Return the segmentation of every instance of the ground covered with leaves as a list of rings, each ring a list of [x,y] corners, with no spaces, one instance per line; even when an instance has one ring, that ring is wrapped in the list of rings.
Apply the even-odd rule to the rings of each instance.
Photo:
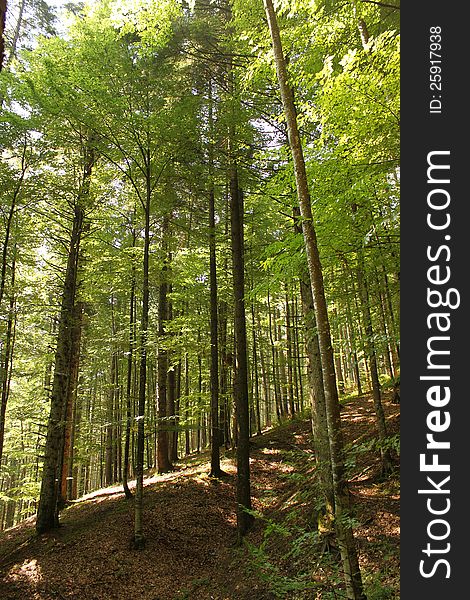
[[[321,504],[315,481],[315,472],[309,420],[300,418],[252,438],[252,487],[255,524],[244,545],[236,547],[235,476],[234,455],[228,451],[221,464],[228,477],[218,481],[208,477],[209,465],[207,454],[192,456],[179,463],[174,473],[150,476],[146,480],[144,511],[146,546],[142,552],[132,548],[133,501],[127,501],[119,487],[103,489],[80,499],[63,512],[61,529],[39,537],[34,534],[34,521],[30,520],[0,534],[0,599],[5,600],[118,600],[132,598],[147,600],[301,600],[305,599],[328,600],[342,597],[342,582],[337,550],[333,539],[319,537],[315,523]],[[397,469],[387,478],[381,478],[379,454],[374,441],[374,415],[372,399],[368,396],[351,398],[343,404],[342,417],[348,460],[353,522],[365,587],[369,600],[399,599],[399,487],[398,458],[399,406],[385,396],[384,405],[389,431],[389,446]]]

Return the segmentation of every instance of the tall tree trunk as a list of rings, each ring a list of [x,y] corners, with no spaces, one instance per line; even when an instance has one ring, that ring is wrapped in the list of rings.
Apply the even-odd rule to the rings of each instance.
[[[10,301],[7,324],[5,339],[4,354],[0,359],[1,363],[0,380],[1,397],[0,410],[0,467],[2,461],[4,441],[6,409],[9,397],[11,374],[11,367],[13,354],[14,342],[15,305],[15,285],[16,263],[16,245],[13,254],[13,260],[11,270],[11,278]]]
[[[107,397],[106,431],[105,464],[105,485],[108,486],[112,484],[114,480],[113,474],[114,452],[114,447],[116,443],[114,422],[115,420],[115,401],[116,379],[116,367],[115,352],[114,350],[111,357],[110,380]]]
[[[64,447],[61,460],[61,470],[59,508],[64,507],[67,499],[68,479],[69,471],[71,470],[73,441],[72,434],[76,400],[79,370],[83,306],[83,302],[76,302],[73,308],[73,319],[71,335],[71,339],[70,374],[68,384],[67,396],[64,409],[65,430],[64,439]]]
[[[175,403],[174,424],[175,432],[174,430],[172,450],[170,458],[172,462],[178,460],[179,436],[180,408],[181,400],[181,360],[179,360],[176,367],[175,375],[176,379],[175,392]]]
[[[278,373],[280,388],[281,414],[287,416],[289,413],[288,392],[288,388],[286,372],[286,360],[284,352],[284,341],[282,337],[280,318],[280,314],[275,310],[275,318],[277,325],[276,329],[277,333],[277,339]]]
[[[336,385],[334,363],[326,301],[324,291],[323,278],[314,225],[302,146],[298,126],[293,94],[288,81],[287,67],[282,48],[280,33],[272,0],[264,0],[264,4],[273,46],[275,64],[287,126],[289,142],[293,160],[297,192],[302,220],[302,227],[316,312],[319,342],[324,384],[335,500],[335,526],[342,559],[347,595],[349,600],[364,600],[362,581],[351,525],[346,521],[349,514],[349,493],[344,473],[344,452],[340,418],[340,410]]]
[[[295,406],[294,383],[294,376],[293,369],[294,365],[293,352],[293,342],[292,338],[293,324],[291,317],[291,312],[288,289],[286,285],[285,297],[286,313],[285,311],[286,327],[287,372],[288,374],[288,389],[289,407],[291,416],[294,416],[296,410]]]
[[[211,427],[211,465],[210,476],[219,478],[222,474],[220,463],[220,447],[222,438],[219,420],[219,361],[218,338],[218,300],[217,277],[216,246],[215,196],[215,191],[213,179],[214,159],[213,152],[214,123],[212,89],[212,79],[209,79],[208,86],[209,95],[208,118],[209,140],[208,158],[209,162],[209,249],[210,275],[210,342],[211,346],[210,355],[210,385]]]
[[[352,357],[358,395],[362,396],[362,387],[359,366],[359,361],[357,353],[357,341],[352,315],[350,297],[350,291],[348,281],[349,273],[346,273],[345,282],[346,308],[346,313],[348,325],[349,335]]]
[[[338,350],[335,354],[335,371],[337,375],[337,383],[338,389],[340,394],[344,394],[345,390],[345,384],[341,360],[341,337],[338,314],[336,308],[333,311],[334,320],[333,321],[333,334],[336,339],[336,346]]]
[[[228,383],[229,355],[227,347],[227,316],[228,310],[226,301],[219,302],[219,309],[218,313],[219,318],[220,356],[220,372],[219,393],[222,400],[220,408],[220,443],[224,445],[227,450],[230,446],[230,435],[228,403],[227,397]]]
[[[134,547],[141,550],[145,544],[145,539],[143,531],[143,483],[145,440],[145,411],[147,380],[147,354],[149,311],[149,264],[150,240],[151,185],[150,156],[147,156],[146,185],[146,191],[144,211],[145,224],[144,233],[142,296],[141,328],[140,335],[140,357],[138,391],[137,422],[137,444],[135,465],[136,481],[136,487],[134,507]]]
[[[219,422],[219,374],[218,363],[219,359],[218,344],[218,311],[216,257],[215,216],[215,200],[214,187],[211,181],[209,193],[209,243],[210,265],[210,338],[211,342],[210,363],[210,387],[211,409],[211,468],[210,475],[213,477],[219,477],[223,474],[220,465],[220,453],[221,437]],[[210,108],[210,117],[212,120],[212,102]]]
[[[174,452],[175,448],[175,443],[174,441],[177,436],[175,412],[176,408],[176,372],[172,357],[173,351],[167,353],[169,358],[167,385],[167,422],[169,431],[168,432],[168,459],[170,464],[171,464],[178,459]],[[173,304],[169,299],[167,313],[169,322],[173,321]],[[168,289],[170,295],[172,292],[172,284],[169,282]],[[172,256],[170,252],[168,255],[168,263],[171,264]]]
[[[253,368],[254,401],[255,417],[257,435],[261,435],[261,424],[260,401],[260,388],[258,366],[258,342],[256,333],[255,310],[254,301],[252,301],[251,306],[252,328]]]
[[[263,387],[263,392],[265,404],[266,420],[265,418],[266,426],[270,427],[272,423],[271,422],[271,399],[269,381],[269,375],[262,345],[260,343],[259,348],[260,348],[259,353],[261,366]],[[262,339],[262,332],[259,314],[260,313],[256,312],[256,318],[258,330],[260,333],[260,339]]]
[[[269,325],[269,334],[271,351],[272,367],[273,381],[275,401],[275,406],[278,423],[280,421],[282,409],[281,394],[279,386],[279,379],[277,371],[276,351],[276,347],[273,335],[272,312],[271,313],[270,293],[268,288],[267,302]]]
[[[22,151],[21,164],[21,172],[16,186],[14,190],[10,206],[6,220],[5,228],[5,232],[2,249],[2,258],[0,268],[0,312],[2,304],[6,283],[8,261],[8,257],[10,238],[12,233],[13,219],[16,212],[18,201],[27,169],[26,157],[27,145],[25,140]]]
[[[44,463],[41,485],[41,489],[36,526],[37,532],[41,533],[58,526],[58,519],[57,510],[60,454],[63,446],[64,426],[63,420],[64,408],[67,396],[71,357],[71,334],[73,326],[73,312],[76,286],[78,262],[78,251],[83,223],[83,208],[76,206],[68,258],[58,331],[57,345],[52,388],[50,412],[45,450]]]
[[[335,500],[329,435],[326,403],[319,343],[311,282],[308,270],[306,266],[300,276],[300,291],[304,326],[305,344],[308,361],[308,367],[307,372],[310,391],[310,401],[312,413],[312,429],[317,467],[325,499],[325,514],[319,525],[325,529],[329,529],[334,514]],[[294,207],[294,225],[297,233],[301,232],[299,207]]]
[[[379,440],[385,442],[387,435],[387,431],[384,411],[382,406],[381,393],[377,363],[377,357],[373,339],[374,335],[370,307],[370,303],[368,287],[364,267],[364,260],[361,251],[359,254],[359,262],[357,270],[357,279],[363,314],[365,337],[365,350],[369,367],[372,385],[372,391],[376,420],[376,424]],[[382,474],[385,475],[389,473],[392,467],[392,463],[390,453],[383,445],[380,450],[382,465]]]
[[[159,337],[158,362],[158,442],[157,449],[158,473],[164,473],[174,469],[169,459],[169,440],[167,424],[167,416],[168,412],[167,407],[168,401],[167,394],[168,390],[167,386],[168,382],[168,352],[166,346],[166,323],[168,319],[168,283],[167,279],[168,267],[168,254],[162,269],[159,293],[158,329]],[[168,217],[164,217],[162,234],[164,253],[166,250],[169,222]]]
[[[0,0],[0,73],[5,61],[5,36],[4,34],[5,30],[7,7],[7,0]]]
[[[84,168],[81,188],[78,193],[74,208],[74,215],[67,261],[58,328],[57,342],[51,400],[40,494],[36,524],[36,529],[39,534],[59,526],[58,506],[60,472],[58,470],[60,465],[65,433],[63,418],[71,367],[71,340],[80,251],[80,245],[85,216],[84,208],[87,204],[92,172],[95,160],[94,152],[88,141],[84,147]]]
[[[188,422],[190,418],[190,414],[189,393],[190,389],[189,372],[189,361],[188,354],[186,351],[185,356],[185,392],[184,390],[185,397],[186,409],[185,413],[186,417],[185,438],[185,453],[187,457],[191,451],[190,436],[190,432]]]
[[[295,376],[294,384],[295,383],[296,396],[298,400],[298,410],[303,411],[304,407],[303,379],[302,368],[300,334],[297,317],[296,319],[294,333],[295,358],[296,357],[294,372]],[[296,318],[299,313],[297,296],[293,294]]]
[[[17,52],[17,47],[20,35],[21,27],[23,23],[23,15],[25,7],[26,0],[21,0],[19,6],[17,19],[12,40],[9,54],[8,58],[5,63],[5,67],[8,67],[16,56]],[[0,0],[0,5],[2,1]]]
[[[239,543],[248,531],[254,518],[246,511],[251,509],[250,470],[249,455],[250,451],[249,442],[249,433],[250,429],[249,418],[248,373],[245,303],[243,229],[243,196],[238,184],[238,174],[236,165],[232,157],[229,173],[230,188],[231,226],[233,278],[235,347],[236,366],[234,384],[234,401],[236,410],[237,428],[237,528]]]
[[[129,336],[127,360],[126,399],[126,423],[124,447],[124,455],[122,475],[123,487],[126,499],[132,498],[132,494],[129,488],[128,481],[129,475],[131,426],[132,414],[132,380],[135,344],[135,308],[134,310],[135,300],[136,276],[134,262],[131,269],[131,279],[129,303]],[[132,230],[132,247],[135,248],[136,238],[136,231],[134,227]]]

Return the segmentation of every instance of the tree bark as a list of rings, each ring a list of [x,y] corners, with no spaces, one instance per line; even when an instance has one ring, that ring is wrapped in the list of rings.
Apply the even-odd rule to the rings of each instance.
[[[129,334],[127,362],[126,395],[126,423],[124,447],[124,454],[122,475],[123,487],[126,499],[132,498],[132,493],[129,488],[128,482],[130,462],[130,445],[131,431],[132,409],[132,380],[135,345],[135,311],[134,307],[135,301],[136,276],[134,262],[131,269],[131,279],[129,303]],[[136,236],[136,231],[133,227],[132,234],[132,247],[135,248]]]
[[[52,387],[50,411],[45,449],[44,462],[36,523],[36,529],[39,534],[59,526],[58,506],[61,454],[63,447],[65,430],[64,425],[64,407],[66,402],[71,366],[71,340],[80,251],[80,245],[85,216],[85,209],[88,199],[92,172],[95,161],[94,153],[88,141],[84,148],[84,168],[81,188],[78,193],[74,206],[74,215],[67,261],[59,321],[54,373]]]
[[[26,0],[21,0],[19,5],[18,14],[17,20],[14,32],[10,50],[8,58],[5,63],[5,67],[8,67],[16,56],[17,52],[17,47],[20,35],[21,28],[23,21],[23,16]],[[0,5],[2,1],[0,0]]]
[[[57,512],[58,488],[60,454],[63,446],[64,426],[63,415],[67,394],[70,372],[71,350],[71,333],[73,326],[73,311],[76,287],[78,262],[78,252],[84,216],[82,208],[78,204],[75,208],[75,213],[68,258],[59,324],[50,409],[40,496],[36,526],[38,533],[42,533],[59,525]]]
[[[16,246],[13,255],[13,260],[11,270],[11,280],[10,301],[5,339],[4,355],[0,358],[2,371],[0,380],[1,392],[0,415],[0,467],[2,461],[4,441],[6,409],[9,397],[11,374],[11,367],[13,354],[14,342],[15,305],[16,304],[15,295],[16,254]]]
[[[341,553],[347,596],[351,600],[364,600],[362,581],[352,530],[346,519],[349,515],[349,493],[344,473],[344,452],[341,428],[339,403],[335,377],[334,361],[326,302],[323,283],[323,277],[313,219],[302,145],[297,123],[297,119],[292,90],[288,81],[287,67],[282,48],[280,33],[272,0],[264,0],[264,4],[273,46],[275,64],[287,126],[289,142],[293,160],[298,199],[302,220],[302,227],[316,312],[319,343],[323,375],[332,467],[335,502],[335,524],[338,544]]]
[[[7,0],[0,0],[0,73],[5,61],[5,39],[4,34],[5,30],[7,7]]]
[[[286,327],[286,339],[287,361],[288,383],[288,389],[289,407],[291,416],[294,416],[296,411],[294,389],[294,375],[293,371],[294,365],[294,358],[292,334],[293,328],[293,322],[291,318],[291,313],[288,289],[286,285],[285,299],[286,313],[285,311]]]
[[[74,304],[73,313],[74,311],[71,335],[70,378],[69,376],[67,395],[65,403],[64,419],[65,423],[64,447],[62,455],[59,507],[62,508],[65,504],[68,498],[67,490],[68,488],[68,476],[71,469],[73,440],[72,433],[76,401],[79,369],[83,306],[83,302],[78,302]]]
[[[158,330],[159,336],[158,365],[158,435],[157,455],[158,473],[164,473],[174,469],[169,459],[169,439],[167,426],[168,382],[168,352],[166,346],[166,323],[168,319],[168,283],[167,279],[168,267],[167,261],[169,256],[166,256],[164,265],[162,269],[159,290]],[[166,253],[166,238],[168,234],[169,220],[167,216],[164,219],[162,235],[163,239],[163,248]]]
[[[218,346],[218,305],[216,259],[215,214],[215,197],[213,184],[209,192],[209,243],[210,265],[210,338],[211,342],[210,365],[210,386],[211,408],[211,468],[210,475],[213,477],[219,477],[223,474],[220,465],[220,455],[221,435],[219,421],[219,374],[218,363],[219,359]]]
[[[135,467],[136,477],[136,487],[134,507],[134,547],[141,550],[145,544],[145,538],[143,532],[143,483],[145,440],[145,414],[147,371],[147,354],[149,311],[149,270],[150,236],[151,187],[150,156],[147,156],[146,175],[146,190],[144,212],[145,225],[144,230],[142,297],[142,307],[140,331],[140,356],[138,390],[137,423],[137,442]]]
[[[116,379],[116,369],[115,350],[111,356],[110,379],[109,387],[107,396],[106,435],[105,460],[105,485],[108,486],[114,482],[113,470],[114,458],[114,447],[116,443],[115,434],[115,428],[114,424],[115,418],[115,401]]]
[[[308,271],[306,266],[300,276],[300,291],[304,324],[305,344],[308,361],[308,367],[307,371],[310,391],[310,401],[312,413],[312,430],[314,442],[315,456],[320,479],[325,499],[325,517],[320,525],[324,528],[329,529],[334,513],[335,502],[327,414],[319,341],[318,337],[312,288]],[[294,207],[294,225],[297,233],[301,233],[300,215],[299,208]]]
[[[236,367],[234,381],[234,401],[236,409],[237,431],[237,528],[239,544],[253,522],[253,516],[247,512],[251,507],[249,448],[249,433],[250,429],[249,418],[247,342],[245,304],[243,230],[243,200],[241,191],[238,184],[238,174],[236,166],[232,159],[229,172],[230,188],[231,226],[233,277],[235,346]]]
[[[25,140],[23,147],[21,161],[21,172],[16,186],[14,190],[5,226],[5,233],[2,250],[2,260],[0,270],[0,311],[1,309],[6,284],[8,260],[8,255],[10,239],[12,233],[13,219],[17,208],[17,204],[20,194],[24,178],[27,170],[26,155],[27,146]]]
[[[361,252],[359,252],[359,264],[357,270],[357,279],[363,314],[365,337],[365,351],[370,372],[372,387],[372,391],[376,420],[376,424],[379,440],[385,442],[387,435],[386,421],[381,398],[381,392],[378,372],[376,351],[373,339],[374,335],[370,307],[370,303],[368,287],[364,269],[364,260]],[[382,465],[382,474],[385,475],[389,473],[392,467],[390,452],[382,446],[380,450]]]

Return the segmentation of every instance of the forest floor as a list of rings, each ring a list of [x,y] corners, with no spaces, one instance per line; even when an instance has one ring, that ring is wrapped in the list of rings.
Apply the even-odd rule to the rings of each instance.
[[[133,501],[126,501],[120,487],[102,489],[78,500],[62,513],[62,527],[54,533],[35,536],[33,518],[0,534],[0,600],[129,600],[273,600],[330,599],[342,597],[342,581],[339,571],[338,553],[334,546],[318,540],[314,525],[315,486],[313,482],[314,465],[309,421],[298,418],[252,438],[251,466],[253,507],[259,515],[245,545],[236,547],[235,477],[234,454],[227,452],[221,464],[228,476],[220,481],[209,478],[209,454],[191,455],[177,464],[174,472],[161,476],[149,474],[145,482],[144,510],[146,546],[143,551],[133,550],[130,543],[133,527]],[[378,453],[369,446],[374,432],[373,402],[370,396],[349,398],[341,411],[344,435],[348,448],[348,471],[356,537],[364,583],[369,600],[399,599],[399,478],[398,457],[394,454],[396,471],[385,479],[380,478]],[[390,436],[398,435],[400,407],[385,394],[384,405]]]

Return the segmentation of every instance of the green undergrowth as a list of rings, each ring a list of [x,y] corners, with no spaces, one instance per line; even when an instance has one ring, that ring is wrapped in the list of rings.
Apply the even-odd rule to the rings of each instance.
[[[306,460],[306,450],[293,448],[289,450],[281,449],[282,464],[293,467],[292,471],[279,474],[279,478],[289,483],[285,491],[280,510],[251,511],[257,522],[259,530],[257,535],[247,537],[240,552],[246,561],[248,573],[259,578],[277,600],[339,600],[345,597],[340,555],[333,532],[319,533],[319,525],[325,506],[315,473],[315,464],[313,460]],[[395,600],[399,599],[398,548],[392,543],[384,539],[369,548],[379,552],[384,561],[379,566],[366,562],[367,566],[361,568],[364,588],[368,600]],[[400,452],[399,434],[389,436],[382,444],[374,437],[361,442],[346,446],[346,466],[348,478],[357,474],[364,464],[357,465],[358,459],[370,459],[385,447],[398,457]],[[394,497],[399,494],[399,474],[395,471],[384,480],[377,479],[371,487],[380,496]],[[346,518],[355,532],[363,523],[357,506],[353,506]],[[290,425],[282,423],[277,433]],[[391,558],[391,567],[386,566]],[[262,496],[269,502],[269,496]]]

